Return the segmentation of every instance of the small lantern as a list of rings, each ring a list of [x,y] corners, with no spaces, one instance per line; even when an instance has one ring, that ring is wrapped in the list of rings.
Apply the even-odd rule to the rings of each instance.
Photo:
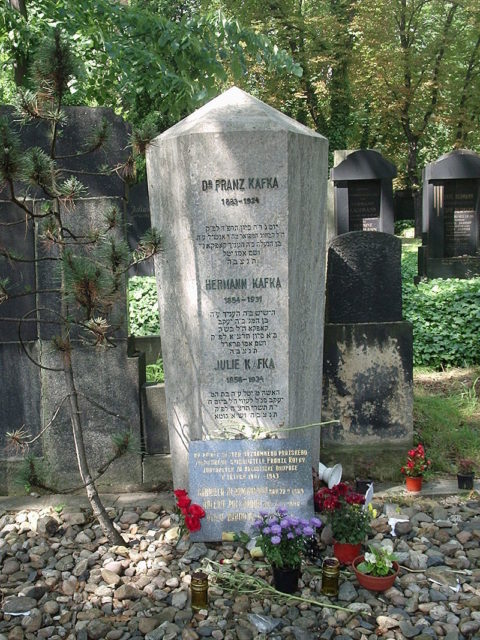
[[[337,596],[339,591],[339,578],[340,568],[339,561],[335,558],[325,558],[322,567],[322,594],[329,596]]]
[[[195,572],[191,578],[191,606],[194,611],[197,611],[208,607],[208,576],[202,572]]]

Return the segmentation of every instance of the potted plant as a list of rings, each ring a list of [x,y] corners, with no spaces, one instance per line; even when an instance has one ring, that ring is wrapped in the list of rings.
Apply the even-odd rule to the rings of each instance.
[[[256,544],[261,548],[265,558],[271,564],[275,588],[284,593],[293,593],[297,590],[302,557],[315,536],[316,531],[322,524],[319,518],[313,517],[308,520],[288,515],[287,509],[279,506],[273,514],[263,510],[253,524],[254,535],[256,536]]]
[[[474,460],[467,458],[459,458],[457,462],[458,466],[457,476],[458,488],[463,489],[472,490],[474,481],[474,470],[476,465]]]
[[[401,467],[401,471],[406,477],[406,487],[408,492],[417,492],[421,491],[423,474],[427,471],[431,464],[431,460],[427,459],[425,454],[425,450],[422,444],[418,444],[418,446],[408,451],[406,464]]]
[[[370,505],[366,506],[364,496],[355,492],[345,483],[341,482],[330,489],[324,488],[317,492],[314,497],[318,510],[323,514],[326,521],[331,527],[334,540],[334,555],[342,564],[349,564],[360,554],[361,546],[370,531],[370,522],[374,512]]]
[[[393,584],[398,573],[399,569],[391,544],[385,544],[380,546],[369,545],[369,551],[364,555],[358,557],[352,562],[352,566],[358,581],[360,585],[369,590],[376,591],[383,591],[389,589]]]

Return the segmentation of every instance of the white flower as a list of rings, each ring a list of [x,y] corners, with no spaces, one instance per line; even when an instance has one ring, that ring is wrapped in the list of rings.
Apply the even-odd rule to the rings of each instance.
[[[385,559],[385,563],[386,567],[391,568],[393,565],[391,560],[389,559]]]
[[[365,561],[371,563],[375,564],[376,560],[376,558],[375,554],[368,552],[366,552],[365,555]]]

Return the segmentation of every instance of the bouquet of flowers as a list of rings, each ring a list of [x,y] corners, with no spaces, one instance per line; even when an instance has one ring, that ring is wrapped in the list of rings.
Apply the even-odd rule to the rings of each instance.
[[[181,538],[185,533],[199,531],[201,528],[201,524],[200,519],[205,517],[205,510],[199,505],[191,502],[191,501],[186,490],[182,489],[176,489],[174,493],[176,500],[176,510],[180,524],[180,533],[179,538]]]
[[[324,488],[317,492],[314,497],[315,503],[318,509],[325,517],[332,529],[333,536],[336,542],[355,544],[362,543],[370,532],[370,521],[374,514],[371,506],[365,507],[365,496],[355,492],[345,483],[341,482],[330,489]]]
[[[406,465],[401,467],[401,473],[409,477],[422,477],[431,464],[431,460],[425,458],[425,450],[422,444],[418,444],[418,446],[408,451]]]
[[[313,517],[308,520],[288,515],[287,509],[279,506],[273,514],[266,511],[260,511],[260,517],[253,522],[253,529],[257,544],[262,550],[265,557],[273,567],[298,568],[301,564],[301,558],[314,538],[316,530],[323,525],[318,518]]]

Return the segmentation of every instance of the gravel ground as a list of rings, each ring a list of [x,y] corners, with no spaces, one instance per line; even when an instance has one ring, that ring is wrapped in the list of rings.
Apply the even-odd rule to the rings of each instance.
[[[379,515],[374,522],[375,540],[392,537],[401,569],[393,588],[379,595],[362,589],[351,571],[342,571],[339,597],[330,599],[321,595],[321,573],[313,561],[305,564],[297,596],[319,604],[281,597],[272,592],[239,593],[210,577],[208,610],[192,613],[189,591],[190,575],[209,559],[222,564],[221,568],[271,580],[271,571],[264,563],[251,559],[247,550],[233,543],[212,544],[192,543],[186,538],[176,545],[176,529],[169,513],[154,495],[149,504],[135,507],[118,505],[108,508],[125,540],[125,546],[110,547],[87,509],[72,505],[56,510],[49,507],[11,511],[0,506],[0,640],[44,639],[57,640],[197,639],[238,640],[266,639],[281,640],[414,638],[418,640],[480,638],[480,502],[476,493],[472,499],[455,496],[395,502],[375,500]],[[333,553],[327,530],[322,533],[320,559]],[[396,536],[391,534],[391,518],[404,519],[396,524]],[[329,603],[343,609],[328,608]]]

